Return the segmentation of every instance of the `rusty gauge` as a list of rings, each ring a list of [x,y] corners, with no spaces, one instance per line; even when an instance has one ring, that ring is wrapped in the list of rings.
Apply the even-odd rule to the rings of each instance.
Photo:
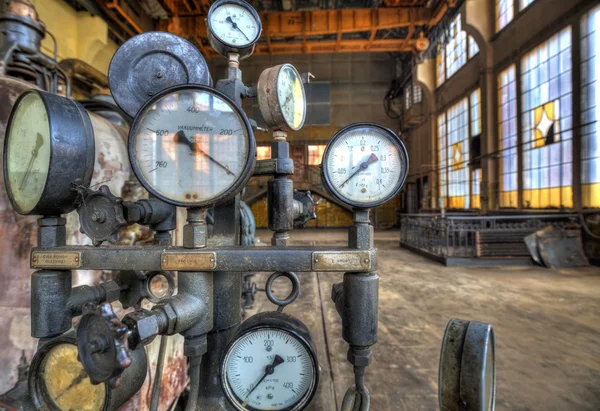
[[[283,64],[268,69],[262,72],[259,79],[257,87],[258,101],[261,114],[269,127],[292,131],[298,131],[304,124],[306,113],[306,97],[303,82],[300,75],[293,65],[287,64]]]
[[[331,139],[325,150],[321,166],[323,182],[330,193],[338,199],[356,208],[369,208],[378,206],[388,201],[400,191],[406,178],[408,170],[408,157],[406,149],[399,136],[392,131],[379,125],[370,123],[357,123],[342,129]]]
[[[146,103],[136,117],[130,131],[129,142],[129,154],[133,170],[144,187],[159,198],[171,204],[183,207],[199,207],[210,206],[232,197],[243,188],[252,174],[255,163],[255,140],[247,117],[227,96],[209,87],[200,85],[181,85],[164,90]]]

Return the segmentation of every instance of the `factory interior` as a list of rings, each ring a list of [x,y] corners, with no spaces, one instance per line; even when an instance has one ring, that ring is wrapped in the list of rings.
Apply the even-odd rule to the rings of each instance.
[[[0,148],[3,167],[0,197],[0,410],[321,411],[599,411],[600,403],[600,3],[595,0],[4,0],[0,1]]]

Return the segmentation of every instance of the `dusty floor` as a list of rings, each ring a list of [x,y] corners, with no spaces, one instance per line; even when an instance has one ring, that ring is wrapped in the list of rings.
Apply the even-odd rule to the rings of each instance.
[[[441,340],[447,321],[454,317],[492,323],[495,328],[497,343],[497,410],[600,410],[600,268],[555,271],[533,267],[475,268],[455,268],[442,266],[398,247],[399,232],[386,231],[376,233],[376,244],[379,249],[380,300],[379,341],[374,350],[374,360],[367,373],[366,382],[372,394],[372,410],[437,410],[437,371]],[[298,317],[309,326],[317,342],[322,371],[319,395],[310,408],[314,410],[334,410],[338,408],[345,391],[352,382],[351,368],[345,359],[347,347],[341,336],[341,324],[330,298],[331,286],[342,279],[342,273],[317,274],[301,274],[302,288],[301,297],[285,311]],[[327,243],[343,244],[347,235],[345,231],[303,230],[292,234],[294,244]],[[260,292],[254,311],[270,310],[275,308]],[[270,233],[262,231],[257,234],[263,242],[269,242]],[[258,287],[264,287],[265,275],[257,277]]]

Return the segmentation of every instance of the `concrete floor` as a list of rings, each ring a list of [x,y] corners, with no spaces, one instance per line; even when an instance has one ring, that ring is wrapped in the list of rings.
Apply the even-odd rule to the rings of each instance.
[[[474,268],[445,267],[398,247],[399,232],[394,231],[376,232],[376,244],[379,249],[380,300],[379,340],[374,349],[374,361],[367,371],[366,382],[372,394],[372,410],[427,411],[437,410],[437,374],[440,346],[447,321],[454,317],[491,323],[495,328],[497,343],[497,410],[600,410],[600,269],[596,267],[573,270],[554,270],[526,267]],[[345,359],[347,346],[341,337],[341,323],[330,298],[331,285],[342,280],[342,273],[301,274],[302,288],[300,298],[285,311],[303,320],[313,332],[318,347],[321,369],[321,382],[318,395],[309,409],[316,410],[337,410],[346,390],[352,383],[352,369]],[[347,233],[342,230],[304,230],[292,233],[293,244],[322,243],[343,244]],[[260,292],[253,312],[275,309],[273,305]],[[270,234],[264,230],[257,234],[263,242],[269,243]],[[267,275],[261,275],[256,278],[259,287],[264,287]]]

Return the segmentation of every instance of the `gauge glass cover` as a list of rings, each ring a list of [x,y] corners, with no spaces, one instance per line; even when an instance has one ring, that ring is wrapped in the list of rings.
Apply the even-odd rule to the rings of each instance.
[[[306,404],[313,390],[316,370],[312,357],[303,342],[291,333],[277,328],[258,328],[243,335],[231,345],[226,355],[224,368],[226,383],[225,385],[229,395],[234,397],[232,402],[238,410],[291,410],[302,409]],[[267,366],[277,364],[272,370],[271,374],[266,373]]]
[[[207,205],[228,195],[234,186],[251,173],[247,166],[253,159],[254,141],[247,120],[234,104],[215,91],[187,86],[161,94],[144,106],[135,121],[130,134],[130,157],[134,171],[144,187],[163,200],[182,207]]]
[[[404,182],[408,168],[408,158],[404,147],[397,136],[389,130],[372,125],[359,125],[349,127],[340,131],[330,142],[323,159],[323,169],[329,189],[340,199],[358,207],[370,207],[379,205],[388,200],[398,192]]]
[[[279,72],[277,80],[277,89],[279,105],[284,118],[289,127],[295,131],[300,129],[304,124],[306,113],[306,100],[304,87],[301,79],[298,73],[294,67],[286,64],[282,68]]]
[[[62,410],[72,410],[99,411],[104,408],[106,397],[106,389],[104,384],[93,385],[77,358],[78,353],[77,346],[72,344],[59,344],[51,349],[44,358],[38,378],[42,380],[43,393],[46,401],[51,401],[56,408]]]
[[[29,93],[20,102],[14,113],[7,138],[6,168],[9,193],[12,197],[13,203],[21,213],[26,214],[33,210],[40,200],[45,187],[49,171],[51,150],[49,121],[47,112],[43,101],[37,93]]]
[[[210,26],[214,35],[223,42],[234,47],[243,47],[252,44],[257,40],[260,33],[260,25],[255,19],[254,15],[247,9],[238,4],[226,3],[212,10],[211,17]]]

